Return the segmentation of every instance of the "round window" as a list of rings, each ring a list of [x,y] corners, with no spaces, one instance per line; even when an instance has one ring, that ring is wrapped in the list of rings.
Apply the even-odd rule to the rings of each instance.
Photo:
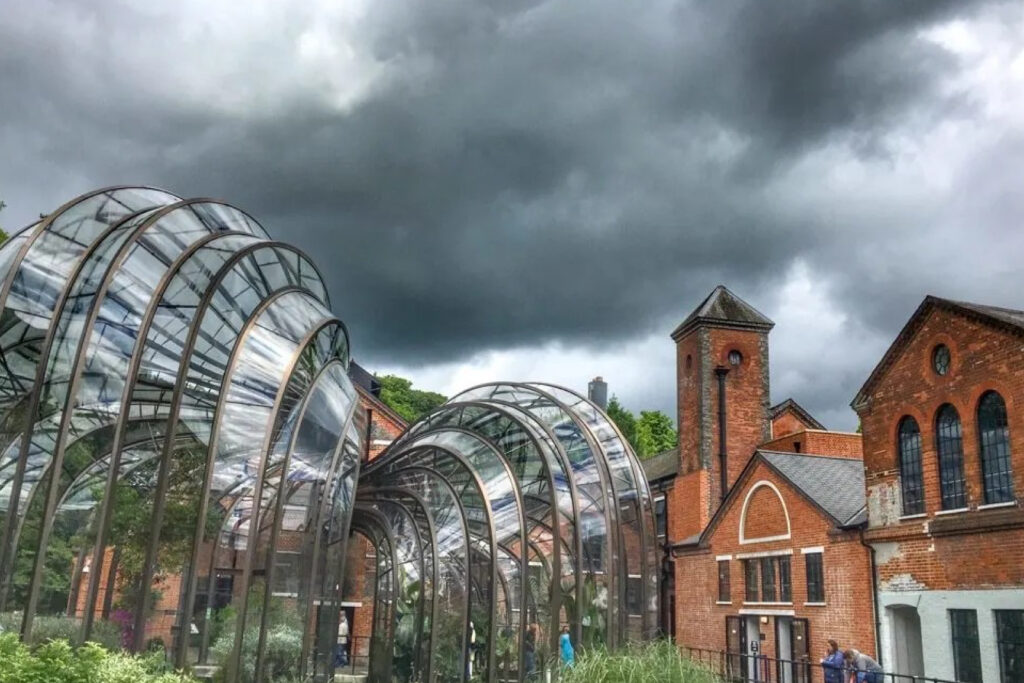
[[[951,355],[948,347],[943,344],[939,344],[933,349],[932,356],[932,365],[934,370],[938,375],[943,376],[948,373],[950,366]]]
[[[743,357],[740,351],[736,350],[731,350],[728,355],[728,360],[729,364],[735,367],[740,365],[742,361]]]

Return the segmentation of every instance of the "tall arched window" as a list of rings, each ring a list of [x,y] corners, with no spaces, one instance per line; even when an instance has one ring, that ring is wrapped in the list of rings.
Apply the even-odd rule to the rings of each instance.
[[[961,421],[955,408],[949,404],[945,404],[938,409],[936,420],[936,437],[939,462],[940,485],[942,509],[956,509],[966,507],[967,503],[966,498],[963,462],[962,433]]]
[[[984,482],[984,495],[986,504],[1008,502],[1014,499],[1007,414],[1005,403],[1001,396],[995,391],[989,391],[982,395],[978,405],[977,421],[979,434],[981,462]]]
[[[898,433],[899,462],[901,477],[902,505],[903,515],[909,515],[924,513],[924,502],[921,457],[921,436],[919,427],[914,417],[906,416],[899,422]]]

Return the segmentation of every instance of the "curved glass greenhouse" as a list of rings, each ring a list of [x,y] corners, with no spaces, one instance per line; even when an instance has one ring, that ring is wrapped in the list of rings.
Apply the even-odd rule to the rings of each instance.
[[[372,462],[360,464],[368,452],[366,416],[349,376],[349,338],[343,323],[333,316],[321,275],[302,251],[271,239],[255,219],[220,201],[181,198],[153,188],[118,186],[83,195],[10,237],[0,249],[0,623],[32,642],[55,636],[137,650],[162,649],[174,664],[227,681],[332,680],[347,552],[353,533],[369,540],[375,564],[369,666],[370,680],[518,680],[555,656],[559,627],[568,624],[574,644],[609,646],[654,634],[657,611],[658,571],[651,497],[636,457],[606,415],[585,399],[563,388],[540,384],[496,384],[469,389],[414,425]]]

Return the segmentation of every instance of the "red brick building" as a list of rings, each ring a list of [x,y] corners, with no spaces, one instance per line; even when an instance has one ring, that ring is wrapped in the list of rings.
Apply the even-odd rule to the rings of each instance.
[[[988,683],[1024,682],[1024,513],[1017,500],[1024,485],[1024,312],[927,297],[908,321],[852,403],[862,421],[868,509],[866,539],[874,551],[883,661],[888,671]]]
[[[644,462],[656,501],[666,554],[663,627],[683,646],[738,653],[758,652],[776,658],[818,661],[827,637],[870,653],[875,653],[870,557],[858,534],[865,521],[864,485],[860,435],[828,431],[793,399],[770,405],[768,335],[774,323],[723,287],[717,287],[672,334],[677,350],[679,448]],[[796,680],[792,668],[784,679]]]

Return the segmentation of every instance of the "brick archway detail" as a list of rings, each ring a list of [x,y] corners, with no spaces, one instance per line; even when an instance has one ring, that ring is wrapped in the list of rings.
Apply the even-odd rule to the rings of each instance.
[[[752,485],[745,496],[741,512],[739,524],[739,540],[741,544],[759,543],[791,539],[791,528],[790,517],[783,497],[778,489],[771,481],[761,480]],[[765,536],[747,537],[747,515],[752,501],[756,493],[763,488],[769,489],[774,493],[782,512],[785,523],[785,533],[775,534]]]

